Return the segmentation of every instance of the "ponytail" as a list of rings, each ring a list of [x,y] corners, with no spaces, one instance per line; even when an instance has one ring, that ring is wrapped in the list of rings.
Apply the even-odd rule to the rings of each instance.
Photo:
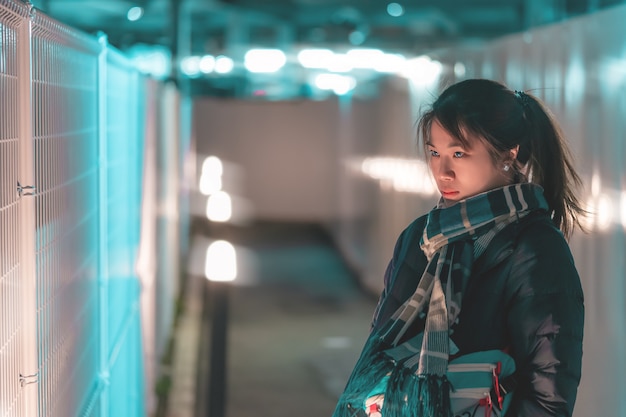
[[[521,101],[524,113],[526,129],[526,140],[520,143],[520,155],[528,156],[527,173],[529,181],[541,185],[544,189],[544,195],[550,208],[553,222],[563,233],[566,238],[570,237],[575,227],[584,230],[579,217],[587,215],[574,191],[583,183],[573,167],[572,157],[561,131],[552,114],[536,97],[516,90],[515,95]]]

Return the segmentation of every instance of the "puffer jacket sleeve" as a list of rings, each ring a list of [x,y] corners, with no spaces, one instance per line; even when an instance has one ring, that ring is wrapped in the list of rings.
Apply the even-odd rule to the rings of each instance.
[[[545,222],[536,225],[522,234],[513,255],[514,259],[509,276],[509,300],[507,320],[512,351],[518,367],[517,378],[518,382],[507,417],[571,416],[581,375],[582,344],[584,315],[583,295],[579,277],[569,248],[561,233],[549,223]]]
[[[387,266],[384,276],[384,288],[380,297],[372,319],[371,330],[380,325],[388,319],[404,301],[406,295],[412,294],[423,271],[425,264],[425,257],[420,249],[419,243],[426,221],[426,216],[421,216],[415,220],[402,231],[397,240],[394,248],[393,255]],[[399,275],[403,278],[398,279]]]
[[[384,286],[373,315],[370,330],[373,330],[379,322],[383,304],[386,300],[391,286],[392,277],[395,270],[395,264],[399,261],[398,259],[403,240],[403,236],[408,232],[406,228],[400,235],[397,240],[394,248],[393,255],[386,268],[384,275]]]

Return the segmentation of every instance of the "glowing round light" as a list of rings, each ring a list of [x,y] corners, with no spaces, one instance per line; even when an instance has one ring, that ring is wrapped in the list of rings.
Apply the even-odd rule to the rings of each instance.
[[[140,19],[143,15],[144,11],[141,7],[132,7],[128,10],[127,15],[127,19],[130,21],[136,21]]]
[[[255,73],[271,73],[276,72],[282,68],[286,63],[286,57],[283,51],[276,49],[251,49],[244,55],[244,65],[248,71]]]
[[[460,62],[456,62],[454,66],[454,70],[455,76],[461,78],[465,76],[466,72],[466,68],[464,64]]]
[[[200,69],[200,57],[194,56],[190,56],[182,59],[180,66],[183,73],[184,74],[191,77],[199,75]]]
[[[202,174],[208,174],[214,176],[221,176],[223,173],[223,164],[219,158],[215,156],[209,156],[203,161],[202,168]]]
[[[210,195],[222,190],[222,183],[223,165],[220,159],[214,156],[209,156],[203,161],[199,183],[199,191],[204,195]]]
[[[621,194],[620,208],[620,212],[621,222],[624,229],[626,229],[626,191],[622,191]]]
[[[209,55],[204,55],[200,60],[198,65],[200,71],[206,74],[211,73],[215,68],[216,61],[214,56]]]
[[[315,82],[316,87],[322,90],[329,90],[333,91],[336,95],[343,95],[354,89],[356,86],[356,81],[354,77],[341,75],[337,74],[319,74],[315,79],[314,84]]]
[[[353,45],[359,45],[363,44],[366,39],[366,34],[361,31],[355,30],[350,33],[348,39],[349,37],[349,42]]]
[[[333,50],[325,49],[303,49],[298,53],[297,58],[301,65],[306,68],[327,68],[329,64],[332,60],[334,56]]]
[[[442,65],[439,61],[433,60],[427,56],[420,56],[407,61],[406,61],[405,66],[401,74],[412,81],[415,85],[428,85],[434,83],[440,75],[442,71]]]
[[[237,276],[237,261],[236,250],[232,244],[223,240],[217,240],[208,246],[205,259],[205,277],[211,281],[218,281],[222,282],[235,280]]]
[[[387,12],[390,16],[395,17],[399,17],[403,15],[404,13],[404,8],[401,4],[393,2],[394,3],[389,3],[387,6]]]
[[[216,222],[226,222],[230,220],[232,216],[232,202],[229,194],[223,191],[219,191],[210,195],[207,201],[206,210],[206,215],[209,220]]]
[[[234,63],[232,59],[228,57],[221,55],[216,58],[215,67],[215,72],[222,74],[228,73],[232,71],[234,67]]]

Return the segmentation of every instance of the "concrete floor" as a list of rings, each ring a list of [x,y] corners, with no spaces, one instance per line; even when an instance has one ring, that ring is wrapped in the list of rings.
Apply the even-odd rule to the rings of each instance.
[[[226,347],[226,384],[225,417],[259,417],[330,416],[365,340],[376,301],[374,296],[363,293],[327,237],[314,225],[270,224],[264,223],[231,233],[231,240],[247,250],[246,267],[230,290]],[[206,344],[210,345],[210,322],[202,325],[201,314],[203,278],[191,276],[187,293],[188,307],[177,330],[173,377],[174,385],[170,395],[168,417],[204,417],[209,415],[207,376],[209,349],[200,347],[204,328]],[[191,381],[190,370],[199,370],[199,378]],[[194,351],[199,353],[198,360],[193,361]],[[198,392],[193,399],[189,398],[190,392]]]

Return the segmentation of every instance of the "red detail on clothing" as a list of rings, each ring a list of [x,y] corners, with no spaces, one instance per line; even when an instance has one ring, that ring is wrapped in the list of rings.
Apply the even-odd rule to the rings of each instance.
[[[502,393],[500,388],[499,377],[501,370],[502,365],[501,362],[497,362],[496,367],[493,371],[493,384],[499,409],[502,410],[504,397]]]
[[[485,417],[491,417],[492,410],[493,408],[493,404],[491,398],[489,395],[479,401],[479,405],[483,407],[485,407]]]
[[[381,408],[378,404],[374,403],[369,406],[369,412],[368,414],[376,413],[380,413],[381,412]]]

